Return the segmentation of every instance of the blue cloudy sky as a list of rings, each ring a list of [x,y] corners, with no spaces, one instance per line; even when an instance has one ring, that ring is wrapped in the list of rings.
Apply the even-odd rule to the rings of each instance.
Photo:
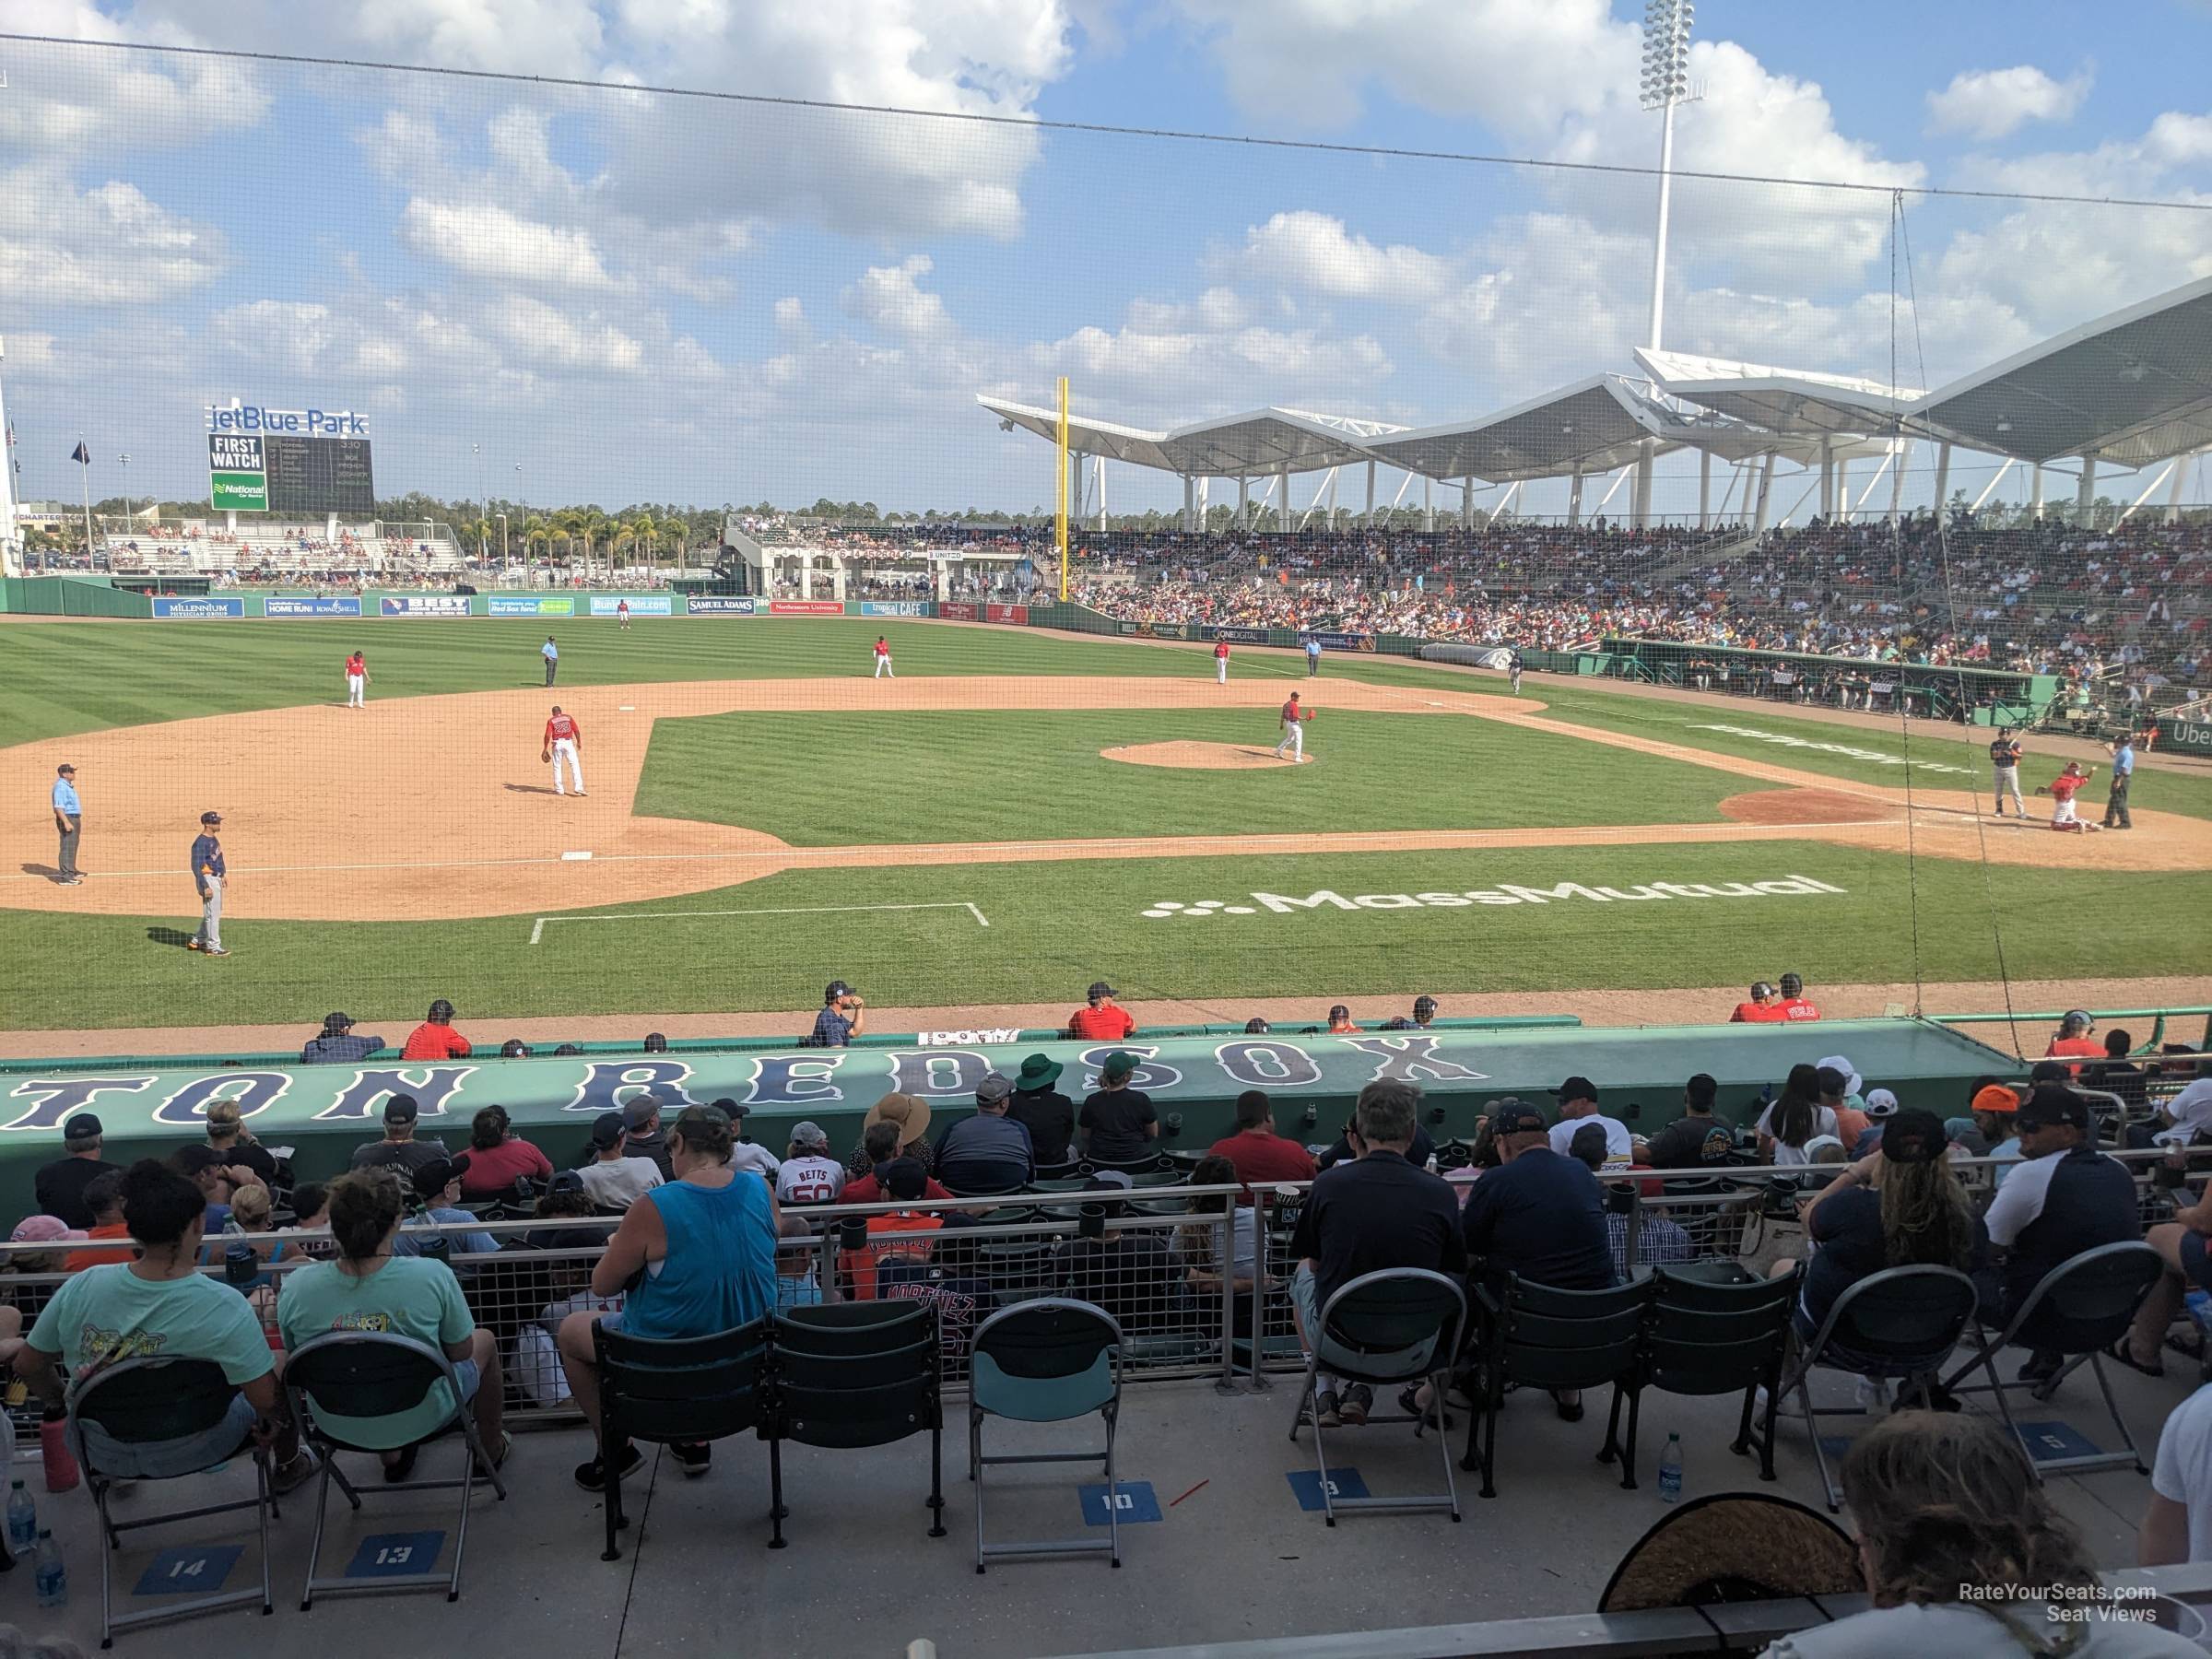
[[[189,497],[204,484],[204,402],[359,408],[372,418],[380,492],[520,493],[534,502],[870,498],[893,507],[1030,506],[1050,499],[1045,453],[974,410],[978,391],[1043,403],[1065,372],[1080,409],[1151,425],[1275,404],[1423,424],[1479,414],[1629,359],[1646,325],[1653,186],[1648,175],[1184,142],[1034,128],[1031,117],[1648,169],[1658,124],[1636,104],[1641,7],[1601,0],[11,0],[5,19],[21,34],[289,53],[607,82],[605,89],[0,41],[0,334],[25,495],[74,497],[77,435],[96,452],[95,493],[131,488]],[[1685,171],[1872,185],[1863,191],[1686,179],[1677,183],[1666,345],[1700,352],[1931,384],[2212,269],[2212,213],[1905,195],[1910,254],[1892,292],[1891,191],[1932,187],[2212,203],[2212,3],[2147,0],[2100,9],[2023,0],[1821,6],[1710,0],[1700,8],[1676,160]],[[993,125],[664,96],[632,88],[688,88],[1015,119]],[[1171,485],[1120,472],[1116,507],[1167,501]]]

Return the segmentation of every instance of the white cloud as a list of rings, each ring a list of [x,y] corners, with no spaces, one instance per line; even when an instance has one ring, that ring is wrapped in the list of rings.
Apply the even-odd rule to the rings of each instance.
[[[213,279],[227,263],[224,240],[216,229],[170,212],[126,181],[113,180],[80,193],[58,158],[44,158],[0,174],[0,289],[18,304],[123,305],[162,301]]]
[[[871,267],[843,293],[843,301],[848,312],[876,328],[910,341],[922,342],[944,338],[952,326],[941,297],[920,287],[920,280],[934,269],[933,260],[926,254],[914,254],[895,266]]]
[[[1960,72],[1944,88],[1927,94],[1931,127],[1936,131],[1958,131],[1985,141],[2002,138],[2030,121],[2063,121],[2071,117],[2089,90],[2092,76],[2087,67],[2061,83],[2033,65],[2021,65],[2000,69]]]
[[[472,276],[560,288],[604,289],[615,287],[590,231],[524,219],[496,205],[435,201],[418,196],[409,200],[400,220],[400,238],[417,252],[443,261]]]
[[[258,125],[270,107],[268,93],[252,65],[231,61],[11,42],[8,49],[9,87],[0,100],[0,152],[50,151],[76,157],[171,147]],[[108,42],[130,41],[170,45],[206,44],[189,26],[159,18],[112,18],[88,0],[12,0],[6,15],[10,30],[61,40]]]
[[[556,369],[633,375],[642,368],[645,353],[641,342],[595,312],[577,316],[526,295],[508,294],[493,314],[498,334],[524,357]]]
[[[1450,274],[1449,262],[1407,244],[1377,245],[1364,235],[1350,233],[1341,218],[1309,209],[1276,213],[1264,224],[1248,228],[1242,248],[1222,262],[1253,277],[1266,279],[1329,297],[1373,299],[1415,304],[1444,288]]]
[[[324,304],[264,299],[230,307],[217,313],[211,324],[215,341],[226,355],[260,369],[274,369],[307,377],[319,371],[334,339],[330,308]]]

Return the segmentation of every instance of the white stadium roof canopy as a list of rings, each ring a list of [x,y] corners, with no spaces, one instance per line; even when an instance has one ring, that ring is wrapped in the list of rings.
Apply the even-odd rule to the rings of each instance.
[[[1925,394],[1918,391],[1890,387],[1871,380],[1779,368],[1641,347],[1633,354],[1656,384],[1671,396],[1772,433],[1813,438],[1888,430]]]
[[[1406,430],[1387,423],[1273,407],[1244,414],[1194,422],[1158,431],[1070,415],[1068,428],[1070,450],[1088,455],[1100,455],[1183,475],[1222,477],[1264,477],[1286,470],[1306,473],[1369,459],[1361,441]],[[978,395],[978,404],[1001,420],[1056,441],[1057,411]]]

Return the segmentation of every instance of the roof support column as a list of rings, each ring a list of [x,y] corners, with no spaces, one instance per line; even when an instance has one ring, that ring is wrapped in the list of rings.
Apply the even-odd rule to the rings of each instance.
[[[1839,456],[1834,466],[1836,516],[1843,523],[1851,522],[1853,515],[1853,503],[1850,491],[1849,476],[1849,460]]]
[[[1290,499],[1290,472],[1287,463],[1277,470],[1278,489],[1277,512],[1278,531],[1288,533],[1292,527]]]
[[[2030,510],[2032,521],[2039,523],[2043,519],[2044,494],[2044,468],[2040,463],[2031,467]]]
[[[1466,475],[1462,481],[1463,498],[1461,514],[1461,527],[1471,531],[1473,526],[1472,511],[1473,475]]]
[[[1568,521],[1570,528],[1580,524],[1582,513],[1584,473],[1583,461],[1578,458],[1574,464],[1571,474]]]
[[[1754,535],[1763,535],[1769,527],[1772,488],[1778,455],[1771,450],[1766,455],[1760,471],[1753,528]]]
[[[2168,500],[2164,514],[2164,522],[2170,525],[2178,523],[2179,510],[2183,498],[2184,477],[2189,461],[2194,457],[2184,454],[2175,457],[2172,465],[2173,469]]]
[[[1238,529],[1241,531],[1247,527],[1249,519],[1249,476],[1240,472],[1237,476],[1238,498],[1236,522]]]
[[[1195,515],[1194,528],[1201,533],[1206,532],[1209,526],[1208,514],[1211,476],[1199,476],[1196,485]]]
[[[1194,475],[1182,474],[1183,501],[1181,528],[1187,533],[1194,529],[1195,481]]]
[[[1436,527],[1436,521],[1433,499],[1433,479],[1425,473],[1422,477],[1422,524],[1425,532],[1433,533]],[[2175,500],[2179,500],[2179,486],[2177,480]]]
[[[1646,439],[1640,441],[1641,455],[1635,464],[1631,502],[1631,524],[1638,528],[1648,527],[1651,519],[1655,446],[1653,441]]]
[[[1898,524],[1900,512],[1904,476],[1912,447],[1912,439],[1900,436],[1893,439],[1892,471],[1892,486],[1888,513],[1888,522],[1893,527]]]
[[[1836,475],[1832,436],[1823,434],[1820,443],[1819,511],[1823,521],[1832,519],[1835,512],[1836,489]]]
[[[1948,441],[1939,443],[1935,486],[1935,504],[1938,524],[1943,521],[1947,512],[1948,486],[1952,447]]]
[[[1712,472],[1712,453],[1710,450],[1700,448],[1700,461],[1699,528],[1703,531],[1711,528],[1710,489]]]
[[[2093,505],[2098,466],[2096,457],[2086,454],[2081,457],[2081,465],[2077,494],[2076,523],[2077,527],[2085,527],[2088,525]]]
[[[1374,527],[1376,521],[1376,462],[1371,458],[1366,465],[1366,508],[1365,520],[1367,527],[1371,529]]]
[[[1107,477],[1107,457],[1101,453],[1093,459],[1097,503],[1096,528],[1102,532],[1108,529]]]

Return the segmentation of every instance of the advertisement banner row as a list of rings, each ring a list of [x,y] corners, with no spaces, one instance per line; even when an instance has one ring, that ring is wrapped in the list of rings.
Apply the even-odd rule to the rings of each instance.
[[[263,600],[263,616],[269,618],[359,618],[362,614],[362,601],[358,595],[324,595],[294,596],[271,594]]]
[[[488,597],[486,613],[492,617],[569,617],[574,614],[575,600],[570,596],[524,596],[494,594]]]
[[[886,618],[926,618],[929,614],[929,602],[921,600],[900,601],[858,601],[858,615],[865,617]]]
[[[158,618],[181,619],[223,619],[242,618],[244,614],[244,599],[237,597],[172,597],[153,599],[153,616]]]

